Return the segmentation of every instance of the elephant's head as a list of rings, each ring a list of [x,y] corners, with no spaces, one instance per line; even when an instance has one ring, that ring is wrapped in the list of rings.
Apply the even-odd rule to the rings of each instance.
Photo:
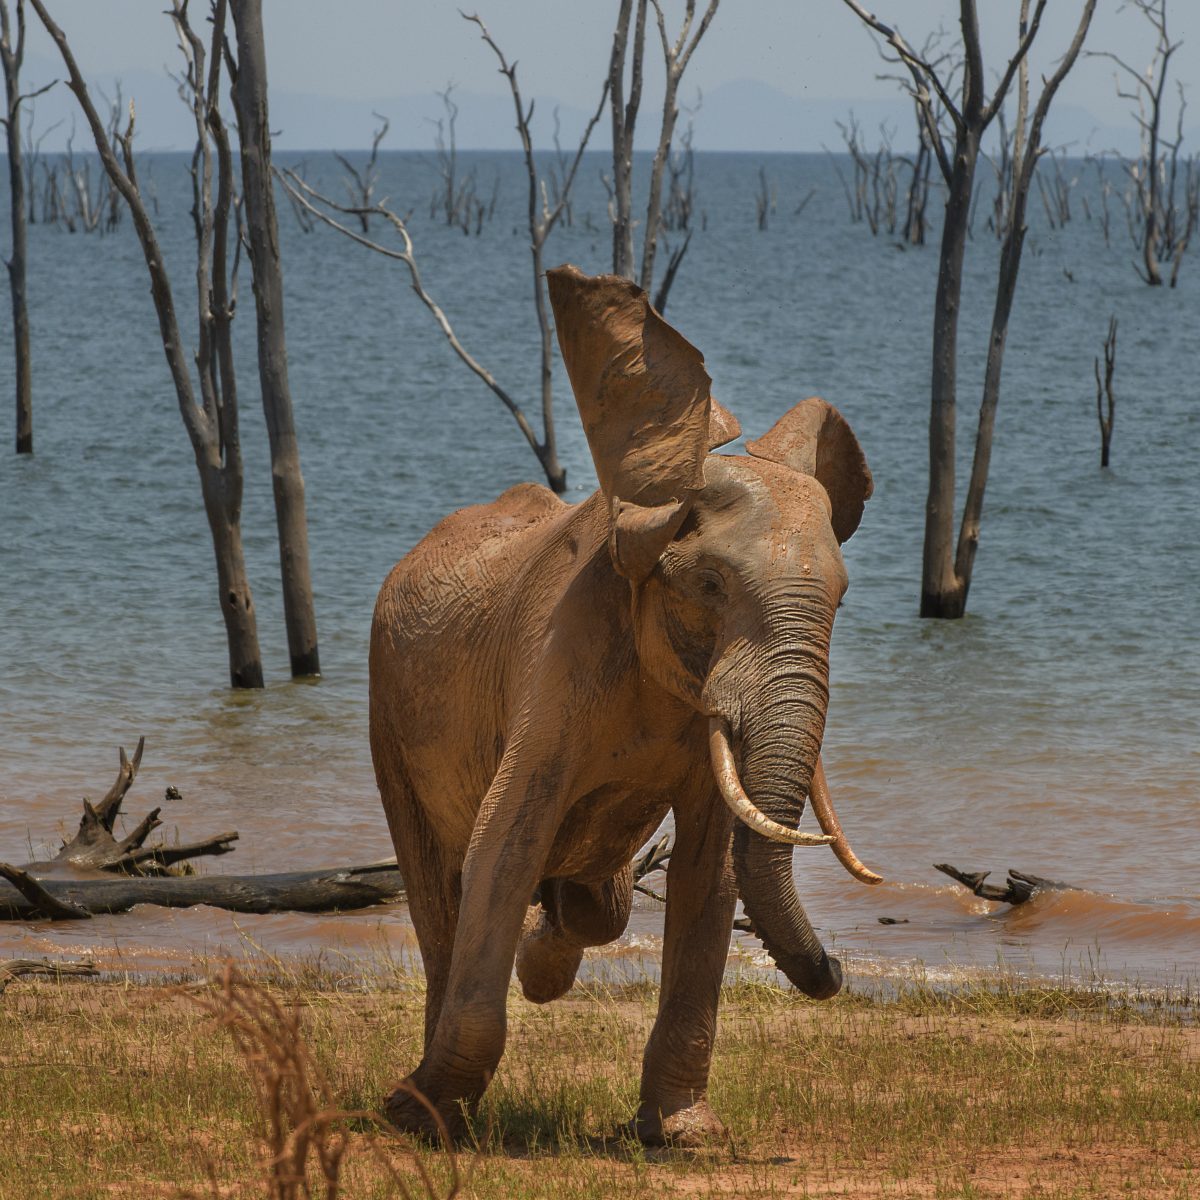
[[[708,451],[740,436],[738,421],[711,399],[702,355],[657,314],[640,288],[616,276],[587,277],[569,266],[548,273],[558,337],[609,510],[609,550],[615,569],[629,580],[635,637],[643,670],[660,685],[708,718],[711,763],[721,794],[739,819],[734,842],[735,872],[746,912],[778,965],[795,985],[816,998],[834,994],[840,985],[840,967],[822,949],[798,900],[790,867],[795,844],[832,844],[839,858],[862,880],[878,881],[852,854],[832,812],[819,761],[828,697],[828,652],[834,617],[848,582],[839,547],[856,530],[873,483],[859,445],[840,413],[819,398],[797,404],[763,438],[746,443],[751,456],[718,456]],[[808,794],[824,830],[822,836],[796,832]]]

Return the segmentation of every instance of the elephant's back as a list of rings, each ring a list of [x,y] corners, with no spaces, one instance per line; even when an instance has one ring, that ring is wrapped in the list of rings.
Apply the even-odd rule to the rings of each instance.
[[[510,682],[529,653],[542,606],[529,592],[554,591],[548,579],[540,588],[532,581],[566,536],[577,507],[564,504],[545,488],[527,484],[510,489],[489,504],[460,509],[443,520],[391,570],[380,591],[372,624],[369,679],[371,742],[382,791],[402,760],[404,776],[446,846],[464,852],[479,804],[503,752]]]
[[[569,508],[545,487],[527,483],[512,487],[487,504],[465,507],[445,517],[397,563],[384,581],[376,603],[372,642],[380,638],[405,641],[426,636],[450,622],[457,624],[470,617],[464,609],[485,609],[492,594],[528,554],[540,528]]]

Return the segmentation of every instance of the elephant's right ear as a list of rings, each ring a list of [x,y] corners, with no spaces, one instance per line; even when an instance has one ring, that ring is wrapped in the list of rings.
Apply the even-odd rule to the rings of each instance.
[[[693,495],[703,486],[703,461],[710,444],[710,382],[701,353],[660,317],[641,289],[623,277],[608,275],[589,277],[569,264],[546,272],[558,339],[600,482],[613,514],[609,541],[616,569],[634,579],[645,578],[682,523]],[[711,436],[724,437],[732,417],[719,408],[720,421]]]

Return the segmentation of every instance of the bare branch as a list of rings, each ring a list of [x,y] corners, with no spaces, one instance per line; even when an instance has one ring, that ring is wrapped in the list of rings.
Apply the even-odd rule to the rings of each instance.
[[[957,126],[962,122],[962,115],[950,97],[935,67],[913,51],[898,30],[887,25],[863,7],[858,0],[842,0],[846,5],[866,24],[886,40],[893,48],[913,76],[918,91],[925,91],[921,80],[926,80],[933,88],[945,109]]]
[[[983,111],[983,123],[985,127],[990,123],[1002,106],[1009,87],[1015,74],[1026,64],[1029,52],[1040,28],[1040,21],[1048,0],[1038,0],[1037,6],[1027,29],[1023,29],[1017,50],[1006,66],[1005,71],[993,94],[992,99]]]
[[[342,224],[317,205],[323,205],[329,210],[351,216],[359,216],[363,210],[340,205],[319,192],[288,168],[275,168],[275,173],[296,203],[318,220],[341,233],[355,243],[391,259],[402,262],[409,269],[411,288],[431,313],[458,357],[501,401],[510,412],[530,446],[537,453],[540,449],[536,435],[519,405],[483,366],[462,345],[444,312],[425,289],[414,257],[412,241],[404,220],[380,202],[366,211],[371,215],[377,215],[392,225],[402,241],[403,249],[388,247]]]

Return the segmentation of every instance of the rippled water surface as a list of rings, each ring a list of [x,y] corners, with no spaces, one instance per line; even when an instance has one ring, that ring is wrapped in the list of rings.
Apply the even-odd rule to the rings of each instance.
[[[839,812],[858,853],[889,880],[867,890],[821,851],[796,855],[803,895],[821,932],[861,974],[920,961],[932,970],[1008,963],[1022,970],[1168,982],[1200,975],[1200,737],[1200,385],[1200,258],[1186,262],[1176,291],[1142,286],[1114,204],[1111,248],[1076,197],[1074,220],[1056,232],[1034,211],[1007,356],[981,545],[966,620],[924,623],[916,618],[926,467],[929,336],[937,247],[907,250],[852,223],[826,158],[699,155],[697,207],[704,215],[670,300],[669,319],[705,353],[715,392],[755,435],[804,395],[822,394],[846,413],[865,449],[877,483],[861,529],[844,549],[852,584],[835,631],[826,761]],[[147,737],[146,763],[127,804],[135,819],[175,785],[185,799],[164,804],[167,834],[188,840],[236,827],[238,851],[206,869],[247,872],[370,860],[390,853],[366,743],[366,644],[374,595],[388,568],[443,514],[535,476],[535,463],[500,404],[459,363],[409,290],[402,269],[319,230],[304,236],[286,207],[281,211],[291,374],[304,466],[324,678],[314,684],[288,681],[266,443],[258,408],[248,281],[238,325],[247,481],[244,532],[270,686],[260,694],[230,693],[210,545],[194,466],[159,347],[142,256],[128,229],[101,239],[35,226],[30,242],[36,457],[0,459],[0,860],[29,860],[75,823],[80,796],[102,794],[116,769],[115,745]],[[411,220],[426,280],[470,349],[533,408],[537,368],[519,160],[503,155],[463,156],[487,193],[500,177],[497,216],[476,239],[427,218],[432,176],[416,155],[387,155],[383,190]],[[0,928],[0,953],[80,950],[158,962],[231,947],[411,952],[404,907],[338,918],[144,910],[91,922]],[[968,469],[997,251],[980,206],[969,257],[960,369],[960,474]],[[149,160],[180,312],[189,312],[190,198],[183,156]],[[582,167],[573,226],[555,233],[547,260],[606,270],[610,249],[596,154]],[[1080,886],[1011,910],[982,903],[932,870],[934,861],[1002,873],[1009,866]],[[1100,472],[1092,370],[1111,312],[1120,318],[1114,467]],[[562,370],[557,374],[559,431],[574,500],[596,484]],[[647,900],[622,945],[630,961],[652,960],[662,912]],[[768,230],[757,230],[754,197],[762,165],[778,200]],[[12,363],[5,305],[0,394],[12,396]],[[310,156],[308,177],[338,187],[329,156]]]

